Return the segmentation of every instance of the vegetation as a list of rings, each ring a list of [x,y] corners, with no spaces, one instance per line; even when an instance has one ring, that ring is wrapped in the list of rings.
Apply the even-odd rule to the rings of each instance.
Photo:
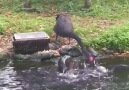
[[[111,28],[108,28],[110,29],[105,32],[107,33],[102,33],[102,34],[97,36],[97,38],[95,38],[95,39],[91,41],[93,43],[94,47],[99,47],[97,48],[106,47],[108,48],[116,51],[119,52],[122,50],[129,50],[129,22],[127,22],[119,26],[115,26]]]
[[[37,9],[42,12],[40,13],[28,13],[20,10],[20,8],[22,8],[24,4],[24,0],[1,0],[0,3],[0,34],[8,34],[18,32],[42,31],[46,31],[49,35],[53,32],[53,28],[55,21],[55,15],[60,12],[64,11],[69,13],[72,19],[75,30],[75,34],[76,32],[82,39],[85,45],[91,45],[95,48],[99,48],[106,47],[114,50],[118,49],[129,50],[129,24],[128,20],[129,16],[129,0],[91,0],[91,5],[90,9],[85,9],[83,8],[84,2],[84,0],[32,0],[32,7]]]

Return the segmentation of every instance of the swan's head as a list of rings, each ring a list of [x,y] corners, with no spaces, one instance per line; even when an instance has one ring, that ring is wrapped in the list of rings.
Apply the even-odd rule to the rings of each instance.
[[[67,13],[65,12],[63,12],[56,15],[56,21],[60,18],[69,18],[70,19]]]
[[[96,63],[95,56],[86,50],[84,51],[85,61],[84,59],[85,63],[89,63],[91,68],[92,66],[94,68]]]

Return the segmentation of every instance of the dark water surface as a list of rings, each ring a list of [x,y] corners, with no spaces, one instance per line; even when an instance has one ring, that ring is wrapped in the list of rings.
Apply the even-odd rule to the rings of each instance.
[[[105,73],[100,71],[95,70],[92,70],[88,68],[84,70],[78,70],[77,69],[76,74],[59,74],[57,71],[57,67],[54,63],[50,62],[38,62],[26,60],[18,60],[20,61],[13,60],[1,61],[0,64],[0,90],[129,90],[129,58],[107,58],[109,59],[105,59],[99,60],[99,66],[107,67],[105,68],[109,71]]]

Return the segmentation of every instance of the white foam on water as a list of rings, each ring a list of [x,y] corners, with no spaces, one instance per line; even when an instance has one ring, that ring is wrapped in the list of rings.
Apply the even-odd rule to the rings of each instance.
[[[78,75],[73,74],[75,73],[70,73],[69,72],[65,73],[59,73],[59,76],[68,78],[73,79],[78,77]]]
[[[106,67],[100,66],[95,67],[98,68],[96,69],[103,73],[107,73],[108,71],[108,69],[104,68]]]
[[[80,80],[86,80],[90,78],[91,77],[97,78],[104,77],[105,77],[104,74],[105,76],[108,72],[108,69],[104,68],[106,67],[100,66],[96,66],[96,68],[94,69],[87,68],[83,70],[75,70],[69,71],[65,73],[59,73],[58,76],[63,77],[65,78],[62,79],[62,83],[63,81],[69,83],[76,82]],[[82,73],[78,73],[74,74],[75,71],[79,71],[77,72],[82,71],[84,72]]]

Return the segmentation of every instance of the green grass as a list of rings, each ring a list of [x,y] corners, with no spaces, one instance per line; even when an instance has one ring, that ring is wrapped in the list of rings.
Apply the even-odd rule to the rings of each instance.
[[[128,17],[129,11],[128,12],[129,8],[129,1],[127,0],[95,0],[95,2],[93,2],[93,7],[91,7],[91,12],[87,14],[90,14],[88,15],[98,16],[106,18],[115,19]]]
[[[44,18],[41,16],[36,17],[38,16],[35,14],[32,15],[27,13],[16,13],[18,14],[10,13],[12,14],[7,17],[3,15],[1,15],[0,20],[1,20],[0,23],[4,24],[2,26],[7,30],[9,30],[7,31],[11,33],[22,32],[27,32],[36,31],[51,30],[52,32],[51,28],[52,29],[54,22],[53,23],[54,19],[53,17],[48,17]],[[47,31],[49,32],[51,31]]]
[[[111,48],[115,50],[117,48],[128,49],[127,46],[128,44],[127,39],[129,35],[125,35],[123,31],[129,29],[128,25],[129,23],[127,22],[129,17],[129,0],[92,0],[92,5],[90,9],[84,9],[83,6],[83,0],[36,0],[32,0],[32,7],[37,9],[41,11],[41,13],[40,14],[34,13],[29,13],[21,11],[19,9],[23,7],[24,1],[25,0],[1,0],[0,3],[0,34],[14,33],[19,32],[43,31],[47,32],[50,36],[53,31],[53,29],[55,22],[55,14],[65,11],[68,12],[72,20],[74,26],[75,32],[75,33],[79,35],[83,41],[84,45],[91,45],[95,48],[100,48],[104,47]],[[114,37],[118,31],[117,30],[122,34],[118,34],[119,38]],[[109,39],[108,34],[111,34]],[[114,42],[113,44],[112,45],[110,41]],[[118,44],[114,44],[116,42]],[[123,42],[121,41],[126,40]],[[124,34],[124,37],[122,35]]]
[[[129,22],[125,22],[127,23],[123,23],[122,25],[118,26],[114,26],[110,28],[108,29],[110,30],[106,30],[106,32],[101,34],[97,36],[97,38],[92,39],[91,44],[92,45],[95,47],[100,48],[98,49],[105,47],[106,47],[115,51],[116,51],[120,50],[125,51],[129,50]]]
[[[62,0],[31,0],[32,2],[32,7],[36,8],[44,13],[50,13],[52,14],[56,12],[62,11],[66,11],[72,14],[74,14],[84,16],[85,14],[85,16],[89,15],[87,16],[92,16],[104,18],[112,18],[110,19],[123,18],[128,17],[129,13],[129,1],[127,0],[92,0],[92,4],[91,8],[87,10],[83,8],[83,1],[85,0],[64,0],[66,1]],[[20,8],[23,7],[24,1],[25,0],[1,0],[0,4],[4,9],[5,10],[11,10],[15,12],[19,12]]]

